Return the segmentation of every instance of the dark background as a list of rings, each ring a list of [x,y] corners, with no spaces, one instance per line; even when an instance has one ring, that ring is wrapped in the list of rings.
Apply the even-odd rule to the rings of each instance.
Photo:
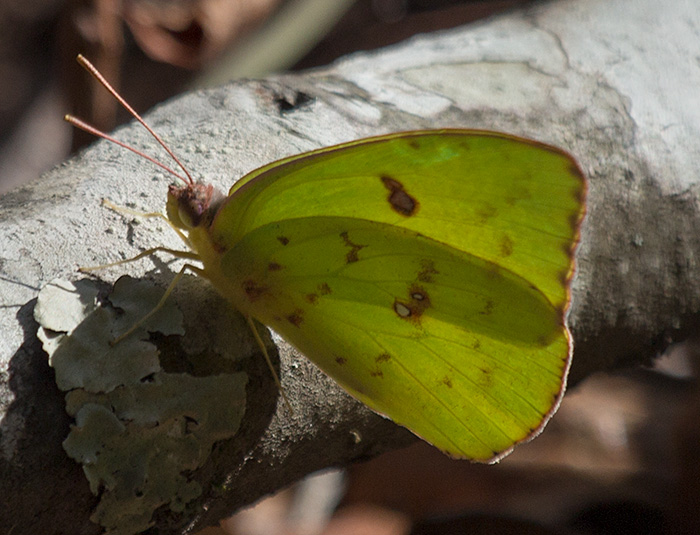
[[[203,0],[1,0],[0,5],[0,193],[32,179],[67,157],[68,153],[93,141],[90,135],[74,131],[61,121],[64,113],[71,113],[107,132],[129,119],[125,112],[76,65],[75,57],[79,52],[89,58],[137,111],[144,112],[154,105],[191,87],[205,72],[217,68],[217,59],[237,46],[276,15],[289,0],[262,0],[268,3],[264,10],[256,6],[261,0],[234,0],[223,2]],[[458,26],[528,2],[520,0],[474,1],[440,0],[355,0],[335,26],[325,29],[325,37],[293,64],[284,66],[292,71],[324,65],[341,56],[355,51],[372,49],[398,42],[417,33]],[[305,25],[314,25],[314,20],[288,22]]]

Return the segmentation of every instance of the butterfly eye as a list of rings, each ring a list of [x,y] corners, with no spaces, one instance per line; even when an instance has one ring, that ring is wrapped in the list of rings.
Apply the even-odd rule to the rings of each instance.
[[[191,212],[181,205],[179,204],[177,214],[178,212],[178,219],[184,229],[190,229],[196,226],[196,224],[192,217]]]

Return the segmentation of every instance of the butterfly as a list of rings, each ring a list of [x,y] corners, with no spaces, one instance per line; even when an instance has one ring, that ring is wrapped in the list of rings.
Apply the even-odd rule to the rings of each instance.
[[[562,400],[572,353],[572,341],[566,322],[577,241],[585,207],[586,181],[574,158],[562,150],[538,142],[496,132],[456,129],[400,132],[349,142],[285,158],[257,169],[237,181],[226,195],[187,176],[182,186],[169,186],[166,215],[191,250],[183,255],[201,265],[190,269],[207,279],[240,313],[275,330],[355,397],[453,457],[493,463],[540,432]]]

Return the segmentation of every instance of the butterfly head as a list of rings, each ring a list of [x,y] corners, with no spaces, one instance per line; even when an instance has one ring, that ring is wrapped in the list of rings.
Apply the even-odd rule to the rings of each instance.
[[[221,204],[225,200],[225,196],[211,185],[197,182],[181,186],[171,185],[169,188],[166,209],[168,219],[177,227],[183,230],[189,230],[196,227],[209,225]]]

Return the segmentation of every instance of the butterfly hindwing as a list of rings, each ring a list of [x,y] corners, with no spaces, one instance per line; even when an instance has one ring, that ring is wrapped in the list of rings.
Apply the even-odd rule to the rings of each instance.
[[[568,339],[558,311],[524,279],[494,264],[403,229],[380,223],[336,217],[286,220],[256,229],[221,259],[227,279],[241,282],[237,297],[243,311],[275,329],[359,399],[454,456],[486,460],[532,435],[558,398],[568,360]]]

